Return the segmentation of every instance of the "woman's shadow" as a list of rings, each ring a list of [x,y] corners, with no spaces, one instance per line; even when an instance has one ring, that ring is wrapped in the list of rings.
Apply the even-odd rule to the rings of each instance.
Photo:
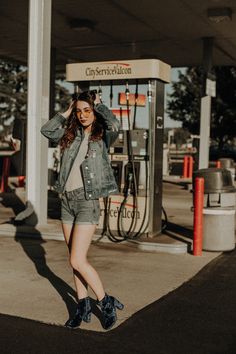
[[[8,208],[11,208],[16,216],[4,223],[13,224],[16,228],[15,241],[19,243],[27,256],[33,263],[38,274],[49,281],[66,305],[68,311],[69,317],[72,317],[77,306],[76,295],[76,291],[50,269],[46,262],[45,251],[43,245],[46,241],[42,237],[40,232],[36,229],[37,221],[37,216],[33,210],[32,206],[29,202],[25,205],[17,195],[13,191],[10,193],[2,193],[1,196],[2,200],[1,201],[2,205]],[[26,236],[34,236],[30,238]]]

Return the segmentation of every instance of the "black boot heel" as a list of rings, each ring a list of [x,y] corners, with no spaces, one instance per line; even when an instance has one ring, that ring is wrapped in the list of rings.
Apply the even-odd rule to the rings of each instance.
[[[112,328],[113,326],[116,322],[117,321],[116,308],[120,309],[120,310],[124,308],[124,305],[117,300],[117,299],[112,296],[110,296],[107,294],[106,293],[104,297],[101,301],[97,301],[98,306],[100,307],[103,315],[103,322],[102,324],[104,329],[107,329],[105,330]]]
[[[124,309],[124,305],[121,303],[115,298],[114,299],[114,304],[117,309],[122,310]]]
[[[89,322],[91,321],[91,310],[90,299],[91,298],[87,297],[80,300],[79,301],[77,309],[74,317],[73,318],[68,320],[65,324],[66,327],[73,329],[79,327],[82,321]]]

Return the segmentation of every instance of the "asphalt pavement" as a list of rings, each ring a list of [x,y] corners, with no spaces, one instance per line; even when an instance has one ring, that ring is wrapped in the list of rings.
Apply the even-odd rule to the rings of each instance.
[[[27,230],[13,225],[12,220],[17,213],[25,208],[22,199],[14,192],[3,194],[0,206],[0,282],[1,286],[0,297],[0,353],[75,353],[88,354],[92,353],[111,354],[121,353],[136,354],[162,354],[223,353],[227,354],[236,353],[235,337],[236,303],[235,299],[236,289],[235,281],[236,271],[236,251],[224,253],[206,252],[200,257],[195,257],[191,254],[192,232],[191,194],[181,184],[165,183],[163,203],[168,216],[168,228],[163,240],[171,243],[182,242],[190,246],[187,254],[172,254],[161,252],[142,250],[126,244],[117,245],[110,242],[103,243],[95,241],[91,246],[89,256],[92,263],[99,272],[108,292],[118,297],[125,306],[124,311],[119,311],[116,326],[107,332],[102,329],[99,311],[93,306],[92,322],[76,330],[68,330],[63,325],[76,306],[74,286],[68,261],[67,250],[59,232],[59,224],[57,219],[50,219],[47,228],[31,227]],[[150,244],[156,241],[149,240]],[[94,294],[89,294],[94,299]]]
[[[227,354],[235,354],[236,342],[236,303],[235,299],[236,289],[236,250],[219,256],[204,268],[192,279],[184,284],[176,290],[170,293],[134,314],[117,328],[107,333],[100,333],[80,329],[70,330],[60,326],[50,325],[17,317],[5,315],[0,316],[1,335],[0,339],[1,353],[22,353],[26,354],[49,353],[107,354],[204,354],[222,353]]]

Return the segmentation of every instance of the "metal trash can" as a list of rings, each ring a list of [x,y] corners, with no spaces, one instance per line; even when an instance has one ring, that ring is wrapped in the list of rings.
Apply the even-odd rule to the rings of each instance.
[[[229,170],[231,172],[233,181],[235,180],[235,169],[234,160],[230,158],[220,158],[219,160],[221,164],[221,168],[223,168]]]
[[[193,191],[194,189],[194,182],[196,177],[200,177],[204,178],[204,198],[203,221],[203,249],[210,251],[227,251],[235,249],[235,220],[236,190],[233,184],[231,172],[226,169],[220,168],[209,168],[207,169],[202,169],[198,170],[193,173]]]

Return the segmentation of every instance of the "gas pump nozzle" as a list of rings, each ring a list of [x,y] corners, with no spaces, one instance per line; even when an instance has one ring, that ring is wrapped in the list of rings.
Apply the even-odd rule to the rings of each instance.
[[[128,81],[126,81],[126,88],[125,93],[127,102],[129,102],[129,94],[130,94]]]
[[[150,79],[148,82],[148,89],[147,94],[148,98],[148,102],[151,102],[152,100],[152,87]]]
[[[127,183],[127,187],[124,191],[125,196],[128,197],[130,194],[131,196],[131,187],[133,179],[133,173],[131,172],[128,173]]]
[[[102,87],[101,82],[100,80],[99,85],[98,94],[101,101],[102,101]]]
[[[110,84],[110,107],[112,107],[113,97],[113,81],[111,81]]]

